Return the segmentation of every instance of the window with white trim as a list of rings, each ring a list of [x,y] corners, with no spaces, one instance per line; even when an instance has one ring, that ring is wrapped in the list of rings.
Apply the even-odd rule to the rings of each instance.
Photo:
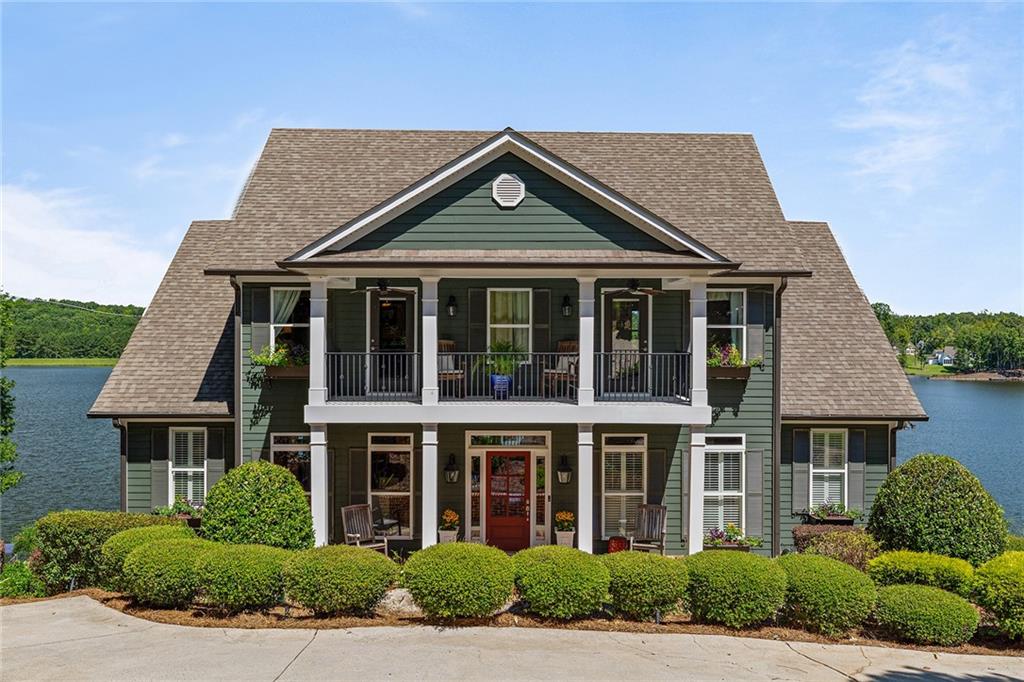
[[[812,507],[826,503],[835,503],[846,504],[847,454],[847,432],[843,430],[811,430],[810,491],[810,503]]]
[[[290,471],[299,481],[309,501],[311,494],[311,460],[310,437],[309,433],[272,433],[271,438],[271,462],[283,467]]]
[[[742,358],[746,359],[746,290],[709,289],[707,291],[707,325],[709,354],[714,348],[722,349],[728,345],[736,347]]]
[[[397,538],[413,538],[413,521],[414,441],[412,433],[370,433],[369,437],[368,458],[368,482],[369,500],[378,532]]]
[[[743,437],[719,437],[708,436],[705,451],[703,509],[703,529],[705,533],[717,528],[723,531],[730,523],[742,529],[744,506],[744,477],[745,451]]]
[[[627,535],[634,527],[639,505],[644,504],[646,499],[647,451],[647,440],[645,435],[605,434],[602,439],[602,533],[605,538],[618,535]]]
[[[310,289],[301,287],[271,287],[271,336],[271,344],[275,347],[280,343],[285,343],[308,353],[310,338]]]
[[[194,504],[203,505],[205,497],[206,432],[205,428],[190,429],[180,428],[170,428],[169,475],[169,503],[173,504],[178,498],[183,498]]]
[[[530,352],[532,343],[531,327],[532,323],[532,289],[513,289],[503,288],[501,289],[488,289],[488,349],[495,346],[506,347],[510,344],[513,349],[522,352]]]

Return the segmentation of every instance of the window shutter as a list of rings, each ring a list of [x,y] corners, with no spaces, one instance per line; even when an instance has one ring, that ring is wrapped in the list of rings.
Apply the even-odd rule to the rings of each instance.
[[[763,533],[763,515],[764,511],[763,502],[764,497],[763,470],[763,450],[748,450],[745,454],[745,479],[746,483],[744,519],[744,531],[747,536],[761,537]]]
[[[487,348],[487,293],[485,288],[469,288],[468,293],[469,310],[468,317],[468,337],[466,347],[470,352],[485,352]]]
[[[807,511],[810,505],[808,497],[809,485],[811,447],[810,440],[810,431],[806,429],[795,429],[793,435],[792,488],[791,492],[792,502],[792,512],[796,514]]]
[[[367,462],[368,452],[366,448],[353,448],[348,450],[350,471],[349,482],[349,504],[366,504],[368,501],[367,490]]]
[[[268,287],[258,287],[251,290],[252,299],[251,312],[251,335],[250,344],[252,349],[257,353],[270,344],[270,291]]]
[[[596,473],[601,465],[602,457],[601,447],[594,447],[593,451],[592,464],[594,472],[592,490],[593,495],[592,504],[592,525],[591,529],[592,537],[602,538],[602,496],[600,486],[600,478]]]
[[[169,479],[168,440],[169,432],[167,428],[154,428],[151,432],[151,503],[153,508],[168,505],[169,492]]]
[[[413,507],[410,511],[410,515],[413,520],[413,527],[410,531],[414,537],[420,537],[422,532],[422,493],[425,485],[434,485],[435,491],[440,483],[436,479],[432,482],[424,481],[422,476],[423,468],[423,452],[422,447],[415,447],[412,454],[413,476],[411,483],[413,493],[412,502]],[[438,516],[444,508],[438,508]],[[438,472],[441,476],[441,467]],[[442,456],[438,453],[438,459]]]
[[[764,292],[753,291],[748,293],[748,303],[749,309],[747,313],[748,318],[746,355],[748,359],[764,356],[765,326],[765,321],[767,310],[767,300],[769,295]]]
[[[551,294],[550,289],[534,289],[532,293],[532,348],[533,352],[548,352],[552,351],[550,326],[551,310],[550,302]]]
[[[704,491],[716,491],[720,490],[721,482],[719,479],[719,458],[722,456],[718,453],[705,453],[704,474]]]
[[[205,485],[207,491],[223,476],[225,469],[225,461],[224,457],[225,443],[225,429],[221,428],[210,428],[207,432],[209,441],[207,444],[207,473]]]
[[[847,483],[848,497],[847,506],[859,510],[864,511],[865,481],[866,444],[866,430],[862,429],[849,430],[848,474],[849,478]]]
[[[676,451],[679,459],[680,465],[681,498],[681,515],[680,540],[685,543],[687,539],[690,506],[689,501],[690,497],[689,492],[690,485],[689,476],[691,465],[691,448]]]
[[[664,505],[666,496],[665,471],[667,459],[667,452],[663,449],[649,449],[647,456],[647,503]]]

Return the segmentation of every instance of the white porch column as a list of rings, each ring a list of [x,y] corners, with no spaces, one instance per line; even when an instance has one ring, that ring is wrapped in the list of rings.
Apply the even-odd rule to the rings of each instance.
[[[707,377],[707,305],[706,282],[693,282],[690,289],[691,329],[691,405],[704,407],[708,405]]]
[[[421,512],[422,516],[421,526],[422,530],[422,548],[436,544],[438,537],[438,447],[437,424],[426,424],[422,424],[422,508]]]
[[[311,280],[310,301],[310,344],[308,404],[313,405],[325,405],[327,397],[326,376],[325,370],[327,345],[326,341],[327,321],[327,278],[316,278]]]
[[[437,405],[439,395],[437,365],[437,323],[438,301],[438,277],[422,277],[422,284],[422,372],[423,376],[422,395],[422,405]]]
[[[328,474],[329,465],[327,452],[326,429],[326,424],[310,424],[311,473],[311,506],[313,523],[315,546],[323,546],[328,544],[329,518],[330,511],[329,507]]]
[[[705,431],[703,425],[692,425],[691,430],[689,481],[689,500],[687,542],[687,550],[689,554],[695,554],[703,550],[703,505],[705,454]]]
[[[578,487],[577,544],[579,550],[589,553],[593,553],[593,499],[594,493],[593,486],[594,482],[593,465],[593,433],[591,424],[578,424],[578,450],[577,483]]]
[[[595,281],[594,277],[578,277],[579,291],[578,311],[579,315],[579,354],[578,405],[594,405],[594,349]]]

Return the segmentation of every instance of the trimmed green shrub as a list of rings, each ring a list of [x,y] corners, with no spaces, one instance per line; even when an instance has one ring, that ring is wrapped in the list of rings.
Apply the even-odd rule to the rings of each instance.
[[[312,547],[314,542],[311,511],[302,486],[292,473],[282,467],[260,460],[241,465],[231,470],[210,489],[206,497],[202,526],[204,536],[210,540],[236,544],[258,544],[289,549],[306,549]]]
[[[4,564],[0,579],[0,598],[33,597],[40,597],[45,595],[45,589],[43,584],[30,569],[27,563],[20,561],[9,561]]]
[[[419,606],[428,616],[444,618],[489,616],[506,603],[514,590],[514,573],[512,560],[500,549],[483,545],[459,542],[436,545],[414,552],[405,563],[403,569],[403,583]]]
[[[527,611],[548,618],[570,619],[589,615],[599,610],[608,598],[610,582],[610,571],[598,557],[570,547],[553,545],[536,547],[518,552],[513,557],[516,586],[520,595],[525,602]]]
[[[126,529],[144,526],[180,524],[180,521],[143,514],[133,514],[118,512],[86,511],[64,511],[49,513],[36,522],[38,554],[33,560],[33,567],[45,585],[48,593],[53,594],[70,589],[101,585],[103,581],[101,550],[103,543],[113,535]]]
[[[880,586],[903,584],[918,584],[934,586],[960,595],[966,598],[970,596],[973,589],[974,568],[966,560],[928,553],[902,550],[884,553],[869,562],[868,574]]]
[[[891,472],[877,491],[868,523],[868,531],[888,550],[906,549],[961,558],[978,565],[1001,553],[1006,542],[1007,526],[1003,511],[972,473],[951,457],[932,454],[919,454]]]
[[[793,527],[792,532],[795,547],[798,552],[803,552],[820,537],[827,534],[836,533],[854,533],[863,532],[863,530],[855,526],[847,526],[831,524],[820,524],[806,523]]]
[[[610,574],[609,590],[613,611],[628,618],[649,619],[674,610],[685,597],[688,578],[684,560],[662,556],[646,552],[625,551],[605,555],[601,557]]]
[[[921,585],[894,585],[879,588],[875,617],[881,629],[892,638],[922,644],[933,644],[952,646],[964,643],[974,635],[979,622],[979,616],[975,607],[961,597],[936,587]]]
[[[112,589],[124,591],[123,577],[122,572],[124,560],[132,550],[149,542],[171,539],[186,539],[195,538],[195,532],[186,525],[159,525],[133,528],[117,533],[104,542],[101,548],[102,564],[104,572],[104,585]]]
[[[848,564],[827,557],[808,554],[791,554],[780,557],[777,561],[787,575],[786,605],[789,619],[807,629],[832,637],[842,637],[860,625],[871,613],[875,605],[876,593],[875,585],[867,575]]]
[[[203,555],[197,565],[198,582],[200,597],[204,603],[227,612],[236,612],[269,608],[282,602],[284,594],[283,569],[284,563],[292,556],[291,552],[279,548],[252,544],[244,545],[219,544]]]
[[[19,559],[27,559],[38,546],[38,536],[36,524],[32,523],[22,528],[15,536],[12,545],[13,555]]]
[[[294,553],[284,564],[283,571],[285,592],[288,598],[320,615],[340,613],[365,613],[371,611],[381,600],[390,586],[397,580],[399,573],[397,565],[384,555],[372,550],[342,545],[333,545]]]
[[[763,622],[775,616],[785,603],[787,583],[785,571],[774,562],[766,558],[745,552],[720,550],[708,550],[686,558],[689,577],[687,602],[692,616],[698,620],[739,628]]]
[[[857,529],[852,532],[829,532],[816,536],[805,549],[804,553],[832,558],[854,567],[861,571],[866,571],[868,562],[881,552],[879,543],[862,529]]]
[[[977,589],[976,593],[978,601],[982,606],[996,617],[1000,629],[1008,635],[1015,638],[1024,637],[1024,551],[1012,551],[1003,554],[983,564],[976,572]]]
[[[149,542],[133,549],[123,561],[122,583],[126,592],[140,602],[158,607],[177,608],[187,606],[195,599],[198,585],[198,563],[205,554],[216,549],[214,543],[198,539],[170,539]]]
[[[1007,551],[1024,551],[1024,536],[1009,534],[1007,538],[1005,549]]]

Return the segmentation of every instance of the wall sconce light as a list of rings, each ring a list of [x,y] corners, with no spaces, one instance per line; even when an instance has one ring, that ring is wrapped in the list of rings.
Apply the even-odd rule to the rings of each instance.
[[[572,469],[568,462],[568,457],[562,454],[560,462],[556,470],[558,481],[561,484],[569,484],[572,480]]]
[[[459,468],[456,462],[456,458],[454,453],[449,455],[449,459],[447,464],[444,468],[444,475],[447,483],[453,484],[458,482],[459,474]]]
[[[573,310],[572,301],[569,295],[564,295],[561,307],[561,312],[563,317],[568,318],[572,316]]]
[[[450,295],[447,301],[446,306],[446,311],[449,318],[453,318],[456,316],[458,308],[457,307],[457,303],[454,295]]]

